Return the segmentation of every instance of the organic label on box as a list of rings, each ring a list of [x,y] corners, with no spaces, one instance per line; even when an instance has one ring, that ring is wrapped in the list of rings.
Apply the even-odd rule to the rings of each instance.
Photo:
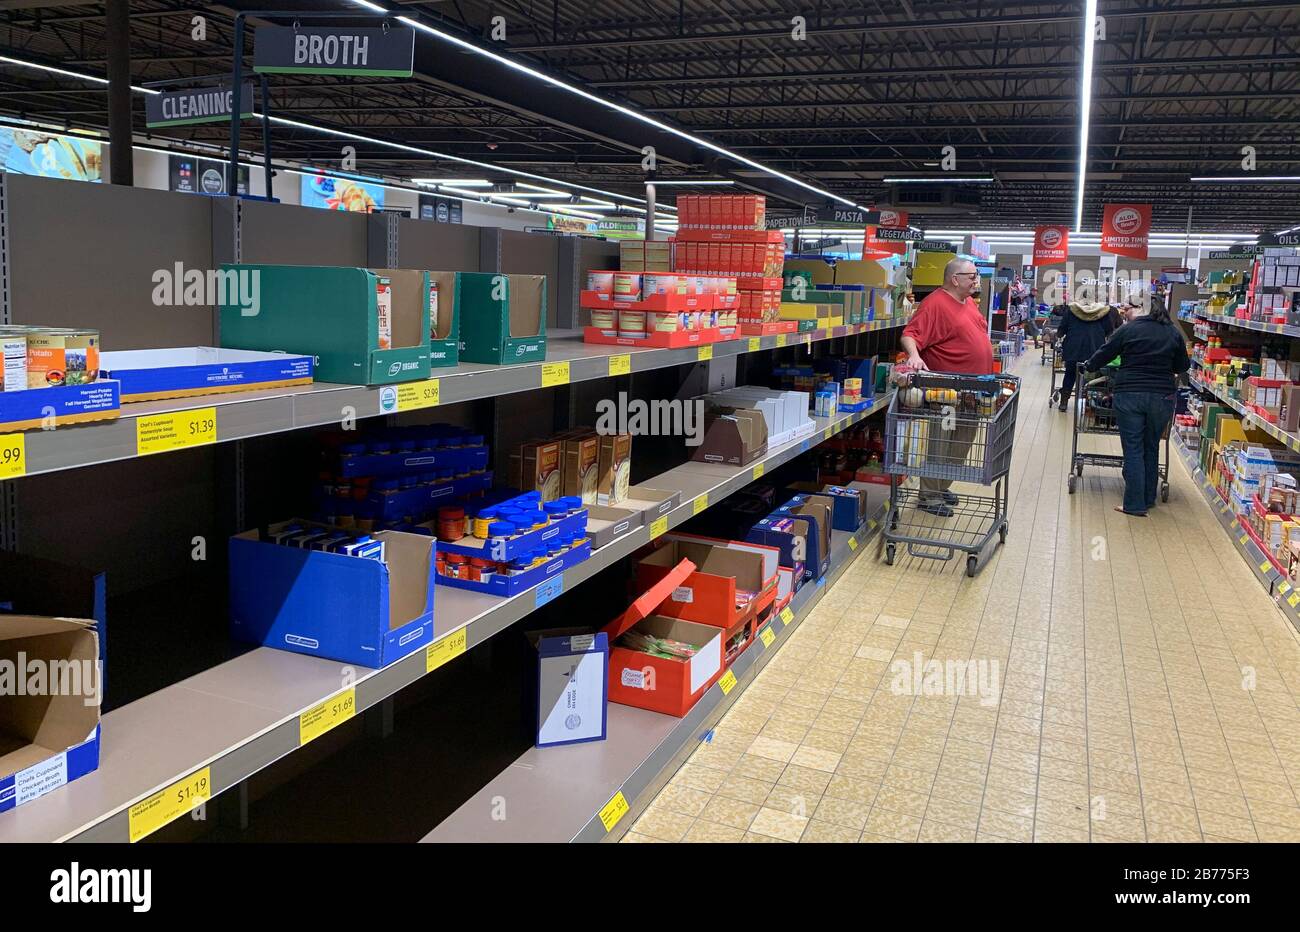
[[[737,681],[733,670],[728,670],[718,681],[724,695],[728,694],[735,686]]]
[[[705,510],[708,506],[708,493],[695,497],[692,503],[692,514],[696,515]]]
[[[713,359],[713,346],[711,344],[698,347],[697,357],[699,361],[707,361]]]
[[[748,347],[750,352],[755,352],[760,350],[761,346],[761,339],[757,337],[751,337],[748,341]]]
[[[426,646],[426,673],[432,672],[456,657],[464,653],[466,649],[467,639],[467,628],[462,628]]]
[[[128,832],[130,842],[134,843],[156,831],[181,816],[197,808],[211,798],[212,792],[210,768],[205,767],[157,792],[128,809]]]
[[[652,521],[650,528],[650,539],[653,540],[665,533],[668,528],[668,519],[666,515]]]
[[[770,647],[776,637],[770,626],[765,626],[760,633],[760,639],[765,647]]]
[[[217,415],[215,406],[204,408],[136,418],[137,455],[144,455],[214,443],[217,437],[216,424]]]
[[[543,363],[541,377],[541,384],[543,388],[569,384],[570,380],[570,365],[569,362]]]
[[[21,434],[0,435],[0,479],[19,477],[26,474],[25,436]]]
[[[620,789],[599,812],[599,817],[607,833],[612,830],[629,810],[629,804]]]
[[[401,411],[413,410],[436,406],[440,405],[440,379],[435,378],[413,382],[403,383],[396,386],[397,395],[396,410]]]
[[[780,611],[780,617],[784,625],[788,625],[792,623],[794,617],[792,609],[787,606]]]
[[[608,364],[608,376],[629,375],[631,370],[630,359],[630,354],[622,354],[609,357]]]
[[[356,708],[355,687],[349,687],[330,698],[304,711],[299,717],[300,737],[300,746],[304,745],[355,716]]]

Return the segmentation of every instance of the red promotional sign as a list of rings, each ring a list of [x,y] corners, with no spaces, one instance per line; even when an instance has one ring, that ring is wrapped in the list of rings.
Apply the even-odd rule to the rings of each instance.
[[[881,208],[879,211],[879,219],[877,227],[896,228],[906,228],[908,225],[909,214],[907,212]]]
[[[1142,260],[1148,258],[1148,241],[1151,222],[1151,204],[1107,204],[1104,208],[1100,252]]]
[[[869,225],[865,227],[863,246],[863,259],[875,259],[886,258],[896,255],[905,255],[908,243],[904,241],[881,240],[876,237],[877,226]]]
[[[1068,257],[1068,241],[1069,227],[1063,225],[1037,226],[1035,232],[1032,264],[1036,266],[1053,264],[1066,262]]]

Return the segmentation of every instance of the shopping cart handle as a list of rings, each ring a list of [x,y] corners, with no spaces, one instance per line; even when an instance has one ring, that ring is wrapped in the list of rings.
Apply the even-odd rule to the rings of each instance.
[[[963,391],[992,392],[1000,391],[1002,384],[1009,382],[1018,385],[1018,377],[1003,374],[995,375],[961,374],[957,373],[917,372],[911,377],[910,387],[925,388],[943,388]]]

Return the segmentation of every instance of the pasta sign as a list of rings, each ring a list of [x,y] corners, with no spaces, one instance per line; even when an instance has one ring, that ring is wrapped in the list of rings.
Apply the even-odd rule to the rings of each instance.
[[[1107,204],[1104,208],[1102,228],[1101,252],[1145,261],[1148,256],[1148,242],[1151,223],[1151,204]]]
[[[1068,257],[1068,243],[1069,227],[1061,225],[1036,226],[1035,232],[1032,265],[1036,266],[1047,265],[1066,262]]]

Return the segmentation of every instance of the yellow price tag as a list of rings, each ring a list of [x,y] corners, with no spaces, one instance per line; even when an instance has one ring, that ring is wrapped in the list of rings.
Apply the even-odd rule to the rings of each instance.
[[[178,412],[136,418],[137,455],[144,455],[215,443],[217,436],[216,424],[217,416],[215,406]]]
[[[665,515],[653,521],[650,526],[650,539],[653,540],[665,533],[668,528],[668,517]]]
[[[748,347],[750,352],[755,352],[761,350],[761,339],[757,337],[751,337],[748,341]]]
[[[1244,547],[1249,539],[1248,535],[1244,534],[1239,537],[1239,544]]]
[[[756,480],[762,477],[765,472],[765,463],[757,463],[752,470],[752,479]]]
[[[692,514],[696,515],[705,510],[708,506],[708,493],[695,497],[692,504]]]
[[[856,536],[851,536],[848,540],[848,545],[851,551],[856,551],[858,544]]]
[[[608,375],[612,376],[629,375],[631,370],[630,354],[621,354],[609,357],[608,364]]]
[[[436,378],[399,384],[397,388],[396,410],[400,412],[438,406],[440,402],[440,379]]]
[[[607,833],[613,829],[621,819],[629,810],[629,804],[620,789],[599,812],[599,817]]]
[[[787,606],[780,611],[780,617],[784,625],[788,625],[792,623],[794,617],[792,609]]]
[[[26,463],[25,436],[21,434],[0,435],[0,479],[18,477],[26,474]]]
[[[541,384],[543,388],[569,384],[570,380],[570,363],[566,362],[544,363],[542,367]]]
[[[1266,574],[1272,569],[1272,565],[1270,561],[1266,560],[1262,561],[1259,567],[1260,572]]]
[[[823,433],[823,441],[828,440],[832,437],[832,432],[830,428],[826,428]]]
[[[1288,604],[1294,609],[1300,602],[1300,592],[1292,592],[1290,596],[1287,599]]]
[[[465,652],[467,643],[467,629],[462,628],[433,642],[426,647],[426,673],[430,673]]]
[[[712,360],[714,356],[713,352],[714,348],[712,344],[699,346],[697,352],[697,357],[698,361],[705,361]]]
[[[1291,585],[1286,581],[1281,581],[1279,584],[1279,592],[1284,595],[1292,589]]]
[[[355,716],[356,710],[355,687],[349,687],[303,712],[299,717],[300,737],[300,746],[304,745]]]
[[[869,519],[868,524],[869,530],[874,530],[877,526],[877,521],[874,519]]]
[[[718,681],[724,695],[727,695],[735,686],[737,681],[733,670],[728,670]]]
[[[760,639],[765,647],[770,647],[776,637],[770,626],[765,626],[760,633]]]
[[[133,843],[149,835],[183,815],[197,808],[211,798],[212,792],[210,768],[204,767],[130,807],[128,811],[128,829],[129,841]]]
[[[787,334],[782,333],[777,335],[776,342],[777,347],[786,347],[788,340]]]

